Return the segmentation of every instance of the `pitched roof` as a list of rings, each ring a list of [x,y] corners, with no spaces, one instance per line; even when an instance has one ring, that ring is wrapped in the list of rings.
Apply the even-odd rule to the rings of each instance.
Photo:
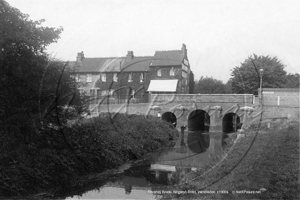
[[[150,70],[149,66],[153,59],[153,56],[146,56],[144,57],[135,57],[131,60],[125,60],[122,66],[122,71],[126,72],[132,71],[130,72],[139,71],[148,71]]]
[[[156,51],[154,56],[145,56],[141,57],[137,56],[130,60],[126,57],[119,57],[97,58],[84,58],[81,63],[75,62],[69,63],[69,66],[73,68],[77,72],[89,73],[110,72],[119,72],[123,71],[126,72],[149,71],[151,66],[172,66],[181,65],[184,58],[184,54],[182,50],[172,50],[170,51]],[[81,52],[81,56],[83,57],[83,52]]]
[[[81,61],[81,65],[79,67],[77,63],[77,72],[91,72],[89,73],[96,72],[120,72],[120,64],[121,66],[124,62],[124,58],[85,58]]]
[[[150,67],[155,66],[164,66],[177,65],[181,65],[184,57],[182,50],[174,50],[170,51],[156,51],[154,57],[154,59],[150,66]]]
[[[124,62],[124,58],[107,58],[103,64],[100,68],[99,72],[120,72],[121,70],[121,66],[122,66]]]

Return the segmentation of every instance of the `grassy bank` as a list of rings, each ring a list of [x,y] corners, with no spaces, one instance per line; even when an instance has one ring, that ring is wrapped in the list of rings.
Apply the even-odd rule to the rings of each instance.
[[[1,155],[0,174],[0,198],[15,197],[22,197],[38,193],[54,193],[61,187],[68,185],[72,185],[73,181],[92,174],[102,172],[107,169],[113,168],[129,161],[141,158],[148,153],[168,144],[176,138],[178,133],[174,127],[161,120],[151,117],[147,119],[143,116],[135,115],[126,116],[122,113],[112,119],[110,115],[103,115],[99,117],[79,122],[68,127],[39,129],[29,143],[20,141],[14,148],[8,149]]]
[[[173,196],[165,196],[165,198],[194,199],[299,199],[299,193],[300,189],[299,184],[299,121],[286,122],[280,120],[274,121],[269,120],[262,123],[260,126],[256,125],[251,126],[246,132],[246,137],[241,138],[234,146],[232,150],[222,155],[217,156],[208,163],[198,172],[188,174],[183,180],[181,184],[170,189],[174,190],[211,191],[215,194],[188,194]],[[228,155],[222,162],[218,163],[223,156]],[[256,136],[257,128],[261,128]],[[219,164],[212,169],[212,165]],[[269,123],[271,129],[267,128]]]

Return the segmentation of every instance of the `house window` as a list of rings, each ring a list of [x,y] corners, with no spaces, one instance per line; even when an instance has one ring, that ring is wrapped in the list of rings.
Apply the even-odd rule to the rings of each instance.
[[[144,82],[144,73],[141,73],[140,76],[140,82]]]
[[[102,96],[105,96],[109,93],[108,92],[107,90],[103,90],[101,93]]]
[[[95,93],[95,89],[90,89],[90,102],[91,104],[95,104],[96,103],[96,99],[95,96],[96,98]]]
[[[158,69],[157,72],[157,76],[161,76],[161,69]]]
[[[95,89],[90,89],[90,96],[93,97],[95,96]]]
[[[97,105],[101,100],[101,93],[100,89],[97,89]]]
[[[170,70],[170,76],[174,76],[175,74],[174,68],[173,66]]]
[[[107,74],[103,73],[102,72],[101,77],[102,82],[106,82],[106,75]]]
[[[128,82],[132,82],[132,73],[129,73],[128,80]]]
[[[118,78],[117,73],[114,73],[113,76],[113,81],[116,82],[118,81]]]
[[[92,82],[92,75],[91,74],[87,74],[87,82]]]

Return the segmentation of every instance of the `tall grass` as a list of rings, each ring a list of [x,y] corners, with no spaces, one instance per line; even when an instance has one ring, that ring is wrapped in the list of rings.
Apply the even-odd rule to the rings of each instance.
[[[212,165],[220,161],[220,159],[216,159],[208,162],[204,167],[197,172],[188,174],[184,179],[187,183],[175,186],[176,190],[208,190],[215,191],[215,194],[211,194],[207,195],[203,194],[191,195],[182,195],[172,196],[172,198],[187,199],[187,198],[196,199],[299,199],[300,190],[299,183],[299,121],[293,121],[285,122],[281,120],[264,122],[262,127],[265,131],[255,131],[260,127],[253,125],[246,132],[246,137],[241,138],[239,142],[235,144],[232,151],[228,152],[226,159],[207,173]],[[228,191],[228,194],[217,194],[218,191]],[[255,191],[259,194],[246,194],[247,191]],[[256,133],[258,134],[252,146],[250,145],[255,137]],[[270,122],[271,129],[267,128]],[[247,155],[243,158],[243,157],[247,151]],[[239,195],[236,193],[242,191]],[[232,192],[236,192],[234,195]]]

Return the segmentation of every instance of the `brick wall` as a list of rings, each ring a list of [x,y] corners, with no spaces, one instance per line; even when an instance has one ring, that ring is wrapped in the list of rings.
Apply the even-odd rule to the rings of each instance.
[[[263,104],[269,106],[273,106],[277,105],[278,106],[282,106],[299,107],[299,88],[263,88]]]
[[[128,97],[129,88],[130,88],[135,91],[136,91],[144,85],[144,89],[140,90],[135,96],[137,102],[144,102],[148,100],[148,96],[147,95],[143,95],[147,89],[149,85],[150,81],[149,77],[150,77],[148,72],[143,72],[144,74],[144,81],[140,83],[140,76],[142,72],[132,72],[132,81],[130,82],[128,81],[129,73],[130,72],[123,72],[118,75],[118,79],[117,82],[113,82],[113,73],[106,73],[106,82],[104,82],[100,79],[97,81],[96,86],[100,88],[102,89],[100,90],[116,90],[124,87],[125,88],[117,91],[116,91],[112,97],[118,99],[125,101]]]

